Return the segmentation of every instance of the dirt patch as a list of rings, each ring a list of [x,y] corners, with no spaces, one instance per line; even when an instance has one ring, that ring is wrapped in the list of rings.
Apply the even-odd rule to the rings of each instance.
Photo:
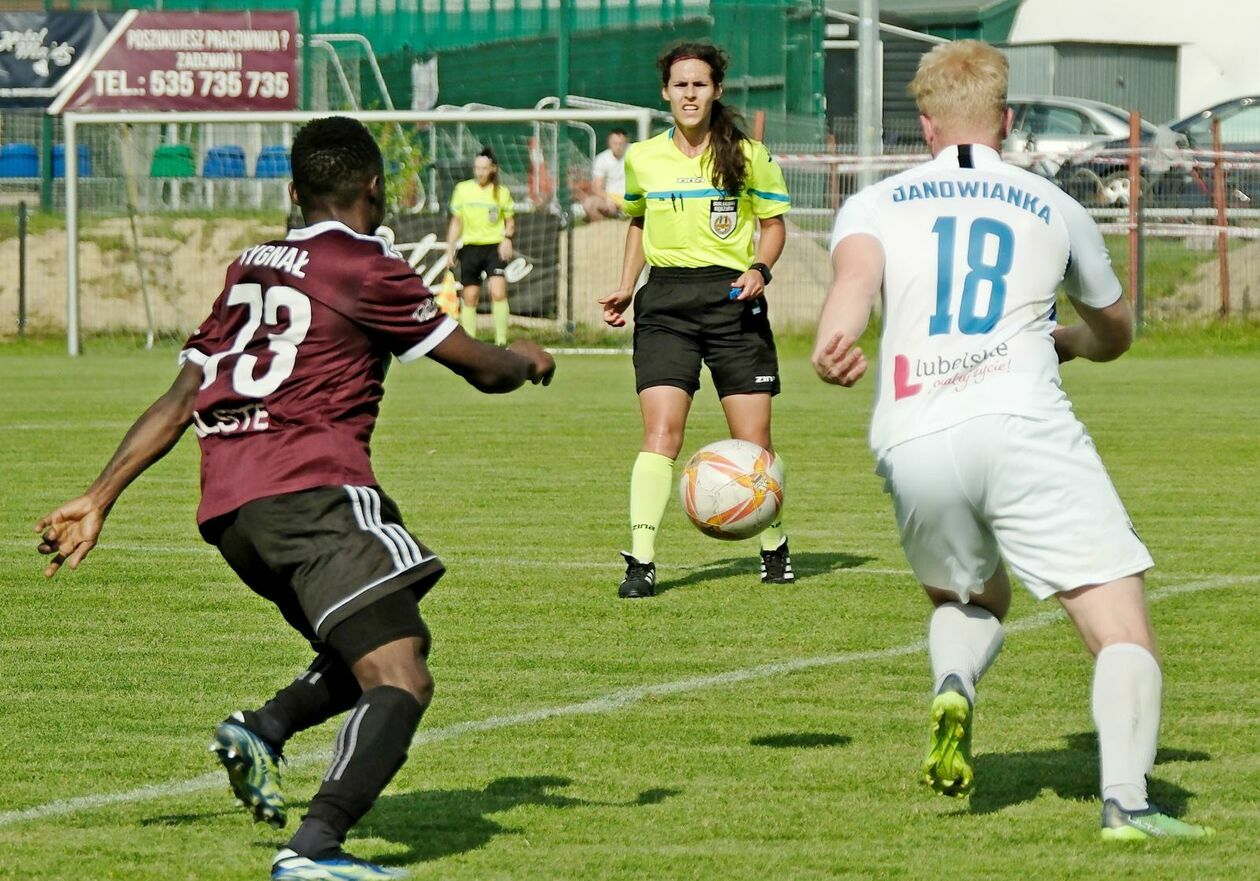
[[[774,279],[768,294],[771,318],[776,329],[807,328],[814,325],[830,284],[830,271],[825,242],[800,231],[789,222],[785,250],[774,268]],[[600,325],[602,320],[598,299],[614,289],[619,282],[628,221],[610,220],[578,227],[574,231],[574,321],[580,325]],[[565,260],[563,242],[560,260]],[[561,291],[564,284],[562,270]]]
[[[222,288],[225,267],[238,255],[241,241],[264,241],[284,235],[283,225],[243,219],[144,219],[139,221],[140,247],[155,324],[163,334],[184,335],[197,326]],[[86,332],[143,331],[147,325],[139,274],[129,223],[124,217],[91,223],[82,231],[79,254],[81,328]],[[64,332],[66,321],[66,235],[63,229],[27,237],[27,298],[28,328],[33,331]],[[18,316],[18,240],[14,238],[0,242],[0,316]],[[0,335],[16,333],[16,320],[0,322]]]
[[[1148,319],[1171,323],[1202,318],[1219,314],[1221,307],[1221,273],[1218,259],[1214,258],[1201,265],[1187,281],[1181,284],[1173,295],[1148,302],[1145,309]],[[1260,314],[1260,241],[1250,241],[1242,245],[1228,249],[1231,315],[1238,318],[1253,317]],[[1215,239],[1206,239],[1195,242],[1200,249],[1207,248],[1215,251]]]

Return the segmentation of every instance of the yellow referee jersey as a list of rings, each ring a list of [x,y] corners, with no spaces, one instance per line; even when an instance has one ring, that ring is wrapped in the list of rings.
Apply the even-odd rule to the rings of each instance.
[[[782,172],[762,143],[751,140],[742,141],[747,169],[743,193],[730,194],[712,187],[711,148],[696,158],[685,156],[674,143],[672,128],[654,138],[631,145],[625,159],[626,184],[625,213],[632,217],[645,216],[643,243],[646,261],[651,266],[668,267],[723,266],[742,271],[749,267],[754,255],[754,220],[780,216],[791,208]]]
[[[505,219],[514,215],[512,196],[504,185],[499,185],[497,201],[492,183],[481,187],[474,178],[458,182],[453,191],[450,203],[450,213],[459,217],[462,223],[462,243],[474,245],[497,244],[505,239]]]

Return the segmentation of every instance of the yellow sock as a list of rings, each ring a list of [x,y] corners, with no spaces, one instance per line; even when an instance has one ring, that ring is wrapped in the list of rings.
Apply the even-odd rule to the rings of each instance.
[[[509,306],[507,299],[492,301],[492,312],[495,330],[495,344],[500,346],[507,345]]]
[[[460,315],[460,323],[466,333],[476,339],[477,310],[476,307],[465,304],[461,304]]]
[[[786,491],[783,504],[780,508],[779,514],[775,521],[760,534],[760,549],[765,550],[774,550],[781,546],[786,539],[786,534],[783,528],[783,509],[786,504]],[[786,466],[780,457],[778,461],[784,473],[784,483],[786,486]]]
[[[634,463],[631,476],[630,513],[632,533],[632,555],[641,562],[653,562],[656,535],[673,488],[673,468],[674,460],[659,454],[647,452],[640,452]]]

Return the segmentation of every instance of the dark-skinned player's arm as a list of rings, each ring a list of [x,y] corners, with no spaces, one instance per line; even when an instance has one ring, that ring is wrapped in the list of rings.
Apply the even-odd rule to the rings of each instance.
[[[429,352],[428,356],[463,378],[480,391],[491,395],[514,391],[526,382],[549,385],[556,367],[553,357],[532,341],[518,340],[503,348],[480,342],[471,337],[458,327]]]
[[[172,449],[191,423],[194,403],[204,375],[199,365],[188,361],[182,368],[171,387],[148,408],[131,427],[104,469],[84,494],[63,504],[39,520],[35,531],[41,535],[38,552],[52,557],[44,572],[45,577],[52,577],[64,563],[74,570],[95,546],[104,522],[117,499],[132,481]]]

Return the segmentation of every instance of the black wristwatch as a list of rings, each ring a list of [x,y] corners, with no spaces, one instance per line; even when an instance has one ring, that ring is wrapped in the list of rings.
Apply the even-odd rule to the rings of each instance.
[[[763,284],[768,285],[772,279],[772,275],[770,267],[763,263],[759,262],[757,263],[753,263],[749,268],[749,270],[757,270],[763,278]]]

